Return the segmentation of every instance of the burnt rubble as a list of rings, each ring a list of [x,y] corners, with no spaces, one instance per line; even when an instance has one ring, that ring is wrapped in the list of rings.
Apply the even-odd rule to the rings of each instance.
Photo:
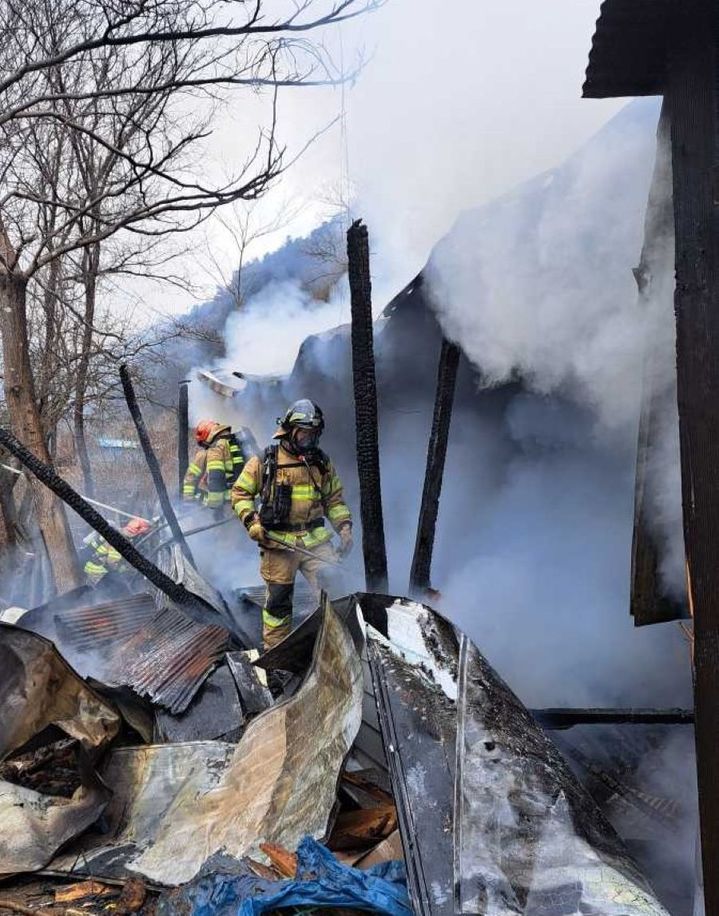
[[[431,608],[403,599],[363,593],[321,603],[282,644],[263,656],[239,646],[230,631],[208,652],[207,633],[190,619],[175,644],[165,608],[152,610],[142,595],[83,607],[61,600],[0,629],[0,655],[6,675],[0,688],[0,876],[0,895],[26,908],[31,887],[40,910],[64,900],[101,910],[192,912],[212,898],[216,911],[253,895],[269,900],[313,901],[317,905],[357,907],[390,913],[562,913],[575,910],[627,915],[666,914],[611,826],[542,729],[467,638]],[[149,691],[133,673],[143,669],[141,652],[117,685],[118,645],[144,646],[149,661],[154,639],[157,652],[153,680],[166,690]],[[172,707],[177,670],[196,679],[181,712]],[[86,660],[83,678],[63,657],[64,652]],[[57,644],[24,627],[26,622],[57,635]],[[91,633],[97,634],[99,650],[87,658]]]

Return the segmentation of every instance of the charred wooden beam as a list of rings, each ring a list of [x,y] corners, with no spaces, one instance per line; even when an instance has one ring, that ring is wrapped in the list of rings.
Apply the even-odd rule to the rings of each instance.
[[[431,564],[451,419],[460,353],[460,347],[443,338],[440,353],[433,418],[427,454],[426,469],[413,558],[411,566],[409,587],[411,595],[424,594],[431,586]]]
[[[385,592],[388,586],[386,553],[381,494],[377,400],[373,338],[373,328],[368,233],[366,227],[357,219],[347,232],[348,271],[351,296],[351,337],[356,429],[356,445],[360,495],[363,550],[367,591]]]
[[[120,376],[126,401],[137,431],[138,435],[159,499],[164,514],[174,538],[179,545],[185,557],[194,565],[194,561],[179,524],[170,500],[162,475],[159,463],[154,451],[137,399],[127,366],[123,363],[120,367]]]
[[[716,558],[719,541],[719,206],[717,120],[719,108],[718,53],[714,6],[709,0],[694,0],[682,4],[674,23],[665,95],[671,120],[676,275],[675,306],[677,341],[677,377],[684,535],[690,608],[694,617],[695,704],[698,787],[706,914],[719,914],[719,742],[716,737],[719,720],[719,565]]]
[[[184,479],[189,463],[188,443],[189,429],[189,415],[188,388],[189,380],[183,380],[179,383],[178,400],[178,442],[177,446],[178,462],[178,492],[182,497]]]
[[[678,619],[688,616],[685,606],[664,593],[659,574],[659,549],[649,524],[649,509],[647,503],[647,487],[649,479],[649,457],[656,440],[660,416],[670,408],[667,402],[670,392],[658,389],[657,370],[657,343],[648,333],[645,340],[642,373],[642,396],[638,434],[635,486],[634,521],[631,558],[630,611],[636,627]],[[639,265],[634,272],[638,288],[638,309],[648,317],[650,312],[668,302],[673,290],[673,212],[672,207],[670,129],[665,104],[658,127],[656,159],[648,199],[645,219],[644,238]]]
[[[214,609],[189,591],[182,585],[175,582],[137,551],[130,541],[111,525],[62,478],[49,466],[41,461],[7,430],[0,427],[0,443],[20,461],[37,479],[62,500],[79,515],[113,547],[117,550],[124,559],[174,602],[191,612],[198,614],[203,622],[207,621],[208,610],[215,614]]]
[[[694,710],[683,709],[585,708],[544,708],[529,710],[544,728],[552,730],[560,730],[579,725],[596,724],[690,725],[694,723]]]

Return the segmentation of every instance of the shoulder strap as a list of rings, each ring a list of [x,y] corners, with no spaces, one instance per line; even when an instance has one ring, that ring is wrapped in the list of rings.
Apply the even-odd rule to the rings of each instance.
[[[262,477],[260,492],[263,500],[269,497],[270,491],[274,483],[277,467],[278,444],[270,444],[265,449],[263,454]]]

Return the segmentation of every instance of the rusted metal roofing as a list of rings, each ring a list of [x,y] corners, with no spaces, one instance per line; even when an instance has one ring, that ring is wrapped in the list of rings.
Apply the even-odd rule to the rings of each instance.
[[[63,656],[82,674],[114,687],[127,686],[173,713],[183,712],[231,644],[230,632],[218,623],[206,624],[197,622],[175,607],[158,608],[153,595],[141,594],[119,598],[98,605],[79,607],[69,606],[55,612],[50,603],[28,628],[52,639]],[[208,616],[220,622],[220,618],[208,612]]]
[[[124,640],[114,653],[107,681],[113,686],[129,685],[138,693],[174,713],[183,712],[230,645],[230,634],[223,627],[212,624],[202,625],[192,620],[175,608],[165,608],[138,631]]]
[[[583,91],[583,97],[592,98],[661,95],[664,89],[668,38],[672,31],[671,24],[674,14],[680,10],[680,0],[603,0],[592,43]]]
[[[106,645],[120,642],[151,621],[158,614],[153,596],[148,594],[140,594],[116,599],[102,604],[87,607],[69,608],[54,618],[61,646],[67,640],[71,640],[73,653],[105,649]]]

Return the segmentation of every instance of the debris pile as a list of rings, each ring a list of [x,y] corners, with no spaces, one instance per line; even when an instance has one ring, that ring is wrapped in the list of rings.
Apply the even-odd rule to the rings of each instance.
[[[538,724],[465,637],[433,610],[407,600],[369,594],[323,601],[285,640],[261,656],[244,645],[230,613],[202,622],[171,606],[155,607],[147,595],[89,605],[83,592],[74,603],[61,599],[0,628],[0,877],[0,905],[21,912],[203,914],[251,914],[291,907],[373,911],[391,914],[600,912],[604,914],[665,914],[620,841]]]

